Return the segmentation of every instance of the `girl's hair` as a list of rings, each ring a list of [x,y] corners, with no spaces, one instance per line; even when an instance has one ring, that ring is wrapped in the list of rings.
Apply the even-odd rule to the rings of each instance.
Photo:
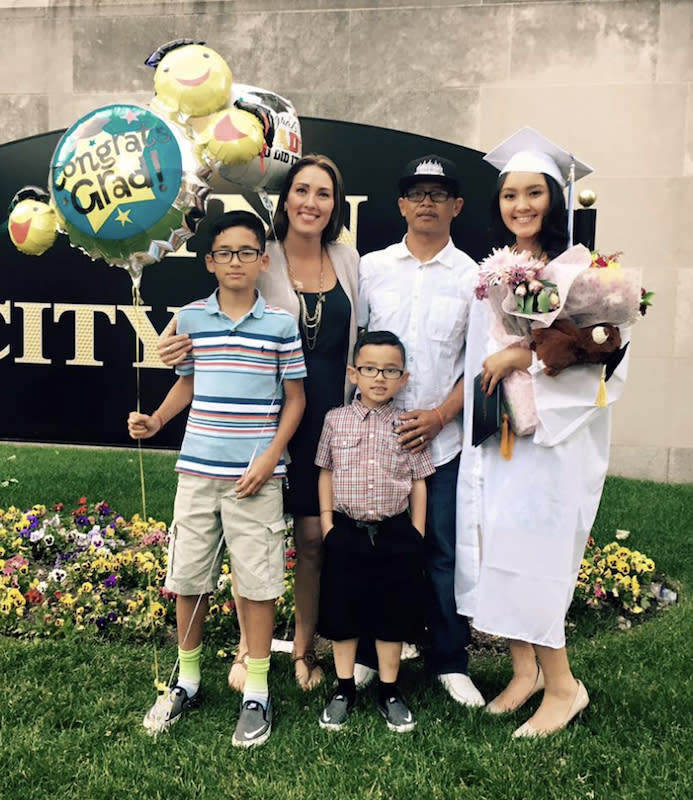
[[[568,224],[566,207],[562,189],[554,178],[542,172],[547,184],[550,198],[549,207],[538,236],[538,240],[543,252],[551,259],[565,251],[568,245]],[[492,247],[501,247],[514,244],[515,237],[503,222],[500,211],[500,195],[508,173],[499,176],[496,190],[491,200],[490,215],[490,241]]]
[[[310,154],[300,159],[289,169],[280,192],[273,220],[274,231],[269,238],[275,238],[282,242],[285,238],[289,227],[289,220],[285,208],[286,200],[294,180],[299,171],[308,166],[316,166],[324,170],[331,178],[333,189],[334,207],[327,225],[322,233],[321,240],[323,245],[336,241],[340,234],[344,225],[346,212],[346,200],[342,176],[336,164],[327,156],[319,154]]]

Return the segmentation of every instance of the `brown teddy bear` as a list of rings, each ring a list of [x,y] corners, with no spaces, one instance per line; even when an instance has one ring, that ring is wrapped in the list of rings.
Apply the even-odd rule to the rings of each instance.
[[[532,329],[533,342],[531,346],[545,365],[544,371],[547,375],[554,376],[570,365],[581,363],[606,364],[610,375],[623,356],[625,348],[621,349],[621,338],[619,328],[609,324],[601,324],[583,328],[579,328],[569,319],[559,319],[547,328]]]

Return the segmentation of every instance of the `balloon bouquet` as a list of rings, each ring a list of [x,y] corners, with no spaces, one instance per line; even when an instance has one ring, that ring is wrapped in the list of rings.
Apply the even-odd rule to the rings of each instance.
[[[23,187],[13,198],[9,212],[8,228],[11,240],[22,253],[39,256],[52,246],[59,231],[67,235],[71,244],[91,257],[128,270],[133,283],[133,292],[138,294],[143,268],[173,252],[192,236],[199,221],[205,216],[210,184],[223,191],[257,191],[265,207],[272,209],[267,193],[278,189],[290,165],[301,155],[301,137],[299,120],[291,102],[267,90],[245,85],[232,85],[232,70],[218,53],[200,42],[179,38],[160,47],[144,62],[155,69],[154,82],[155,95],[149,107],[120,103],[97,108],[74,123],[60,139],[50,162],[48,191],[34,186]]]

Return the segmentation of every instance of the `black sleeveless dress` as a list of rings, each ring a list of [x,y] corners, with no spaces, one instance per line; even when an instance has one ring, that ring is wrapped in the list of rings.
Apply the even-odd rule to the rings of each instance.
[[[334,288],[324,294],[321,324],[313,350],[308,349],[303,324],[299,321],[307,373],[304,383],[306,406],[303,418],[288,447],[291,461],[287,468],[288,488],[285,498],[285,510],[295,516],[319,516],[318,486],[319,468],[315,466],[314,461],[325,415],[329,409],[342,405],[344,401],[344,382],[347,362],[351,305],[341,285],[338,281]],[[314,315],[318,293],[303,293],[309,315]]]

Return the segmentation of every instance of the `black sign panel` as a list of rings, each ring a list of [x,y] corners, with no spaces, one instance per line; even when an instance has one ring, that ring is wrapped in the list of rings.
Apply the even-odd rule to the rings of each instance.
[[[192,255],[176,254],[144,269],[141,290],[144,305],[139,321],[135,319],[130,278],[126,271],[89,258],[60,235],[55,246],[41,257],[28,257],[16,251],[6,232],[0,238],[0,439],[65,443],[131,445],[125,422],[128,411],[135,408],[138,391],[135,363],[139,363],[141,410],[150,411],[157,406],[174,381],[173,371],[162,366],[156,355],[156,338],[177,308],[214,290],[214,281],[195,254],[197,236],[187,243]],[[397,207],[397,176],[406,161],[432,152],[457,162],[466,205],[451,229],[455,243],[477,260],[487,254],[488,209],[497,174],[477,151],[428,138],[369,126],[309,118],[302,119],[303,153],[327,153],[342,169],[349,203],[348,231],[362,254],[400,240],[406,227]],[[46,185],[51,155],[63,132],[56,132],[0,146],[0,208],[6,207],[17,189],[26,184]],[[147,444],[159,447],[177,447],[181,439],[185,414]],[[222,200],[211,200],[210,217],[221,211]],[[259,211],[258,198],[248,193],[245,200]]]

